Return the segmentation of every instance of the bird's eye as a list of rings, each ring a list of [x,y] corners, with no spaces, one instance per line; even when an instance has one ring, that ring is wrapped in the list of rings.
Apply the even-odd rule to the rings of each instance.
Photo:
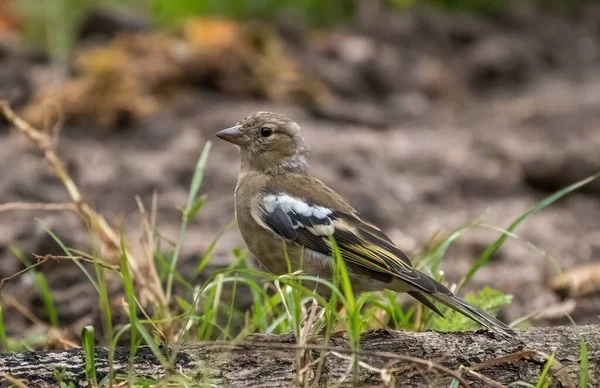
[[[267,127],[262,127],[260,131],[261,136],[264,137],[268,137],[272,135],[273,131],[271,128]]]

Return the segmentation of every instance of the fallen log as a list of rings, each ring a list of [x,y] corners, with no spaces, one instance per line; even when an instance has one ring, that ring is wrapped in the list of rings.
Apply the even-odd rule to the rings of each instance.
[[[182,345],[178,350],[174,365],[168,369],[162,366],[159,360],[148,347],[139,347],[133,361],[133,368],[129,368],[129,349],[121,346],[115,350],[112,369],[115,376],[127,375],[132,369],[134,376],[157,380],[163,379],[169,375],[184,374],[188,378],[214,386],[243,387],[287,387],[296,384],[324,387],[340,384],[346,386],[449,387],[455,378],[459,385],[475,387],[503,387],[518,381],[536,384],[550,356],[555,353],[549,372],[552,387],[579,387],[581,339],[586,339],[589,357],[589,386],[600,386],[600,325],[576,327],[568,326],[524,329],[518,331],[518,338],[507,340],[485,331],[454,333],[425,332],[421,333],[393,332],[382,330],[370,331],[361,336],[360,351],[352,352],[348,339],[337,339],[326,345],[316,342],[300,347],[291,336],[263,335],[252,335],[243,342],[206,342]],[[86,382],[84,353],[80,348],[63,351],[47,351],[0,354],[0,375],[5,386],[9,378],[19,380],[25,386],[57,386],[59,380],[81,386]],[[95,351],[95,368],[99,381],[109,373],[108,352],[107,348],[97,347]],[[320,356],[324,359],[318,373]]]

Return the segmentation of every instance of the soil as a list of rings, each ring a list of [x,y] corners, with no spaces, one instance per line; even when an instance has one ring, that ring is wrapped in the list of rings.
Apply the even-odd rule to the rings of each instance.
[[[515,9],[493,21],[459,13],[447,15],[428,8],[402,14],[363,8],[354,22],[333,32],[309,32],[294,20],[284,19],[277,28],[286,52],[305,72],[325,85],[332,98],[291,103],[236,93],[202,79],[161,99],[158,108],[127,121],[68,121],[61,131],[58,150],[90,204],[110,221],[122,224],[130,240],[139,238],[141,228],[136,195],[149,207],[153,192],[158,193],[158,225],[163,234],[175,240],[194,166],[206,141],[213,143],[201,191],[209,197],[197,220],[190,225],[180,264],[183,271],[194,268],[215,235],[233,219],[233,192],[239,165],[238,150],[214,137],[215,132],[260,109],[286,113],[301,124],[312,150],[312,172],[346,197],[356,208],[383,228],[398,245],[414,255],[438,232],[447,233],[479,218],[486,224],[504,228],[548,194],[600,171],[600,8],[589,6],[571,15],[557,15],[529,9]],[[521,240],[510,238],[489,264],[483,267],[463,291],[479,289],[486,285],[514,295],[514,301],[501,312],[508,321],[556,305],[562,299],[551,290],[550,281],[555,274],[552,259],[564,270],[600,260],[600,180],[527,219],[515,232]],[[89,234],[73,212],[12,212],[0,212],[0,277],[10,276],[24,267],[10,248],[40,254],[63,253],[35,218],[48,225],[68,245],[89,252]],[[0,129],[0,202],[69,202],[63,186],[49,171],[41,155],[22,136],[4,123]],[[66,326],[78,327],[94,319],[96,293],[74,263],[48,263],[39,268],[45,273],[57,304],[60,321]],[[6,44],[0,54],[0,94],[22,108],[43,83],[42,75],[55,72],[43,55]],[[466,234],[451,247],[442,265],[449,282],[457,282],[499,232],[476,229]],[[10,281],[3,290],[44,320],[48,319],[30,273]],[[232,261],[232,248],[244,246],[235,226],[220,239],[211,266],[219,267]],[[577,300],[571,312],[577,323],[598,323],[600,305],[590,296]],[[21,334],[29,322],[11,308],[3,314],[9,335]],[[548,317],[535,325],[563,323],[563,318]],[[523,242],[528,241],[546,253],[534,251]]]

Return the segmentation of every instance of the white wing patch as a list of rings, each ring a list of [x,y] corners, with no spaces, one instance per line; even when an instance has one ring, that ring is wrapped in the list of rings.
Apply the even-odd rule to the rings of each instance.
[[[323,219],[332,213],[331,209],[316,205],[309,205],[301,199],[290,196],[286,194],[275,195],[271,194],[265,196],[263,199],[263,203],[267,212],[273,212],[279,206],[283,211],[287,213],[291,210],[305,217],[314,216],[318,218]]]
[[[266,217],[273,215],[278,208],[289,217],[292,224],[293,229],[304,228],[317,236],[330,236],[334,234],[335,230],[334,222],[328,217],[333,213],[332,210],[325,207],[307,203],[303,200],[283,193],[276,194],[269,194],[264,196],[261,202],[262,211]],[[264,227],[264,220],[257,220]],[[253,214],[255,220],[257,215]]]

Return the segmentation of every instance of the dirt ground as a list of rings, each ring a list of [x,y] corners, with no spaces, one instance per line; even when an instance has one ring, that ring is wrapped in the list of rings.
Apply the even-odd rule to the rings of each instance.
[[[600,171],[600,8],[588,8],[568,17],[523,9],[513,10],[495,22],[462,14],[444,15],[428,9],[409,14],[396,14],[365,8],[350,26],[314,37],[293,21],[283,20],[278,30],[288,56],[313,78],[321,81],[333,97],[326,102],[279,103],[277,98],[239,94],[202,80],[164,98],[152,112],[127,122],[68,121],[60,133],[59,151],[88,201],[111,222],[123,222],[128,237],[138,239],[140,218],[135,198],[138,194],[149,207],[152,192],[158,193],[158,225],[163,234],[175,239],[181,221],[178,209],[185,205],[192,172],[204,144],[210,140],[213,145],[201,190],[209,200],[189,229],[180,267],[193,268],[215,235],[233,219],[233,191],[239,166],[237,150],[212,135],[258,109],[288,114],[302,125],[312,150],[312,172],[348,198],[355,207],[382,227],[398,245],[414,255],[434,236],[481,218],[487,224],[504,228],[536,202],[560,188]],[[543,255],[512,238],[476,276],[466,289],[478,289],[486,285],[514,295],[514,302],[501,313],[509,321],[561,302],[549,285],[555,273],[550,258],[557,260],[563,270],[600,261],[600,180],[533,216],[516,229],[516,235],[547,253]],[[7,277],[24,267],[14,256],[10,247],[41,254],[62,252],[34,218],[44,221],[69,245],[85,251],[89,239],[84,226],[72,212],[0,212],[0,277]],[[4,122],[0,128],[0,202],[67,202],[68,198],[60,182],[50,173],[38,152]],[[89,322],[96,305],[94,291],[74,263],[46,263],[43,267],[56,300],[61,323],[78,326]],[[23,109],[43,83],[41,75],[52,71],[43,55],[7,44],[0,51],[0,92]],[[498,232],[474,229],[456,242],[442,264],[449,281],[459,280]],[[9,283],[3,291],[46,320],[43,305],[32,285],[32,277],[25,275]],[[597,322],[600,311],[598,295],[578,299],[570,311],[578,324]],[[227,264],[232,258],[231,249],[243,245],[235,226],[222,236],[212,266]],[[20,333],[29,322],[14,310],[4,314],[8,329]],[[534,325],[563,323],[563,318],[534,321]]]

